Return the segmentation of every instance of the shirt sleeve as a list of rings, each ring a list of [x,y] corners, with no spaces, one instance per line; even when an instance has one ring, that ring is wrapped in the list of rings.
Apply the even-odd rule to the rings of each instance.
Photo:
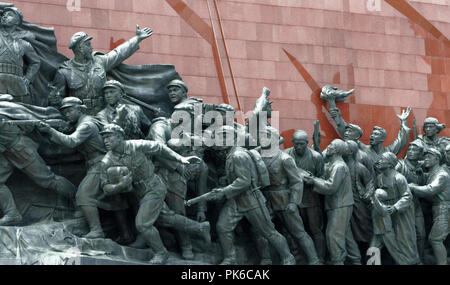
[[[410,135],[411,129],[405,125],[401,124],[397,137],[392,144],[387,147],[388,151],[392,152],[397,155],[399,154],[406,145]]]
[[[316,178],[314,184],[315,185],[314,190],[320,194],[327,195],[332,195],[336,193],[337,193],[340,188],[340,186],[345,176],[346,175],[345,170],[342,166],[338,165],[335,165],[331,171],[330,177],[327,179]]]
[[[303,195],[303,183],[302,179],[299,174],[299,172],[292,157],[287,157],[287,158],[283,160],[283,165],[288,177],[289,185],[289,187],[291,191],[290,199],[290,203],[293,203],[297,205],[300,205]]]
[[[403,212],[405,211],[411,206],[412,202],[412,194],[407,183],[406,179],[403,175],[400,177],[395,177],[396,181],[395,182],[396,186],[401,194],[401,198],[393,205],[397,210],[399,212]]]
[[[136,52],[139,48],[137,37],[133,37],[133,38],[120,45],[105,55],[101,55],[100,57],[103,61],[106,72],[110,71],[111,70],[116,67],[126,59]]]
[[[51,140],[58,144],[63,145],[70,148],[75,148],[77,147],[86,141],[92,135],[94,131],[90,125],[85,123],[83,123],[78,126],[74,133],[70,134],[71,135],[66,135],[54,129],[51,129]]]
[[[430,198],[440,193],[445,190],[447,186],[448,176],[443,175],[439,175],[428,184],[423,186],[414,186],[414,194],[418,196],[419,197],[426,198]]]
[[[228,199],[230,199],[250,189],[251,183],[251,174],[248,168],[250,158],[245,157],[244,154],[233,155],[233,174],[235,177],[234,181],[229,185],[224,188],[224,193]]]
[[[23,41],[24,44],[25,42],[24,58],[28,65],[26,73],[24,77],[26,77],[32,83],[34,79],[39,70],[41,63],[39,58],[35,50],[29,42]]]
[[[162,158],[168,159],[169,160],[181,162],[182,158],[182,156],[181,156],[162,143],[154,141],[138,140],[137,142],[136,140],[138,146],[143,152],[148,154],[151,155],[158,155]]]

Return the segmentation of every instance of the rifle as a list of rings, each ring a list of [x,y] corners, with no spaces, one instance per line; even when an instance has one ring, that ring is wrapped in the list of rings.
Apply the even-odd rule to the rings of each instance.
[[[207,202],[208,201],[212,200],[213,194],[216,194],[212,191],[204,194],[195,198],[188,200],[184,202],[185,206],[189,206],[188,207],[199,203],[205,201]]]
[[[59,119],[55,119],[41,120],[35,119],[37,120],[0,120],[1,125],[2,124],[6,124],[11,125],[24,127],[27,126],[31,126],[36,127],[42,122],[46,123],[55,128],[66,128],[68,124],[66,121]]]
[[[124,94],[123,98],[131,102],[136,104],[149,110],[155,114],[155,117],[162,116],[166,116],[165,112],[163,112],[160,108],[152,106],[140,100],[130,96],[126,94]]]

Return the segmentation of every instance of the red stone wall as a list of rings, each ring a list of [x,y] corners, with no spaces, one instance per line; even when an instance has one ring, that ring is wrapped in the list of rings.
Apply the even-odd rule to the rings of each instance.
[[[433,116],[448,124],[450,120],[450,45],[447,38],[450,34],[450,0],[413,0],[405,1],[432,24],[435,29],[426,25],[410,10],[392,6],[391,1],[373,0],[217,0],[237,92],[244,111],[249,111],[265,85],[271,89],[274,110],[280,110],[280,128],[287,139],[294,129],[306,129],[311,135],[314,120],[320,118],[324,145],[337,136],[323,112],[324,102],[317,100],[317,85],[333,84],[344,89],[356,88],[356,92],[344,103],[339,104],[347,121],[358,124],[365,130],[363,139],[366,143],[374,125],[382,126],[388,130],[387,144],[394,140],[400,121],[395,117],[407,106],[412,106],[420,134],[424,117]],[[58,50],[68,56],[72,56],[67,47],[71,35],[82,29],[94,37],[92,43],[95,50],[108,51],[121,39],[128,39],[134,35],[136,25],[152,27],[155,35],[142,43],[139,52],[127,61],[132,64],[148,64],[153,63],[174,64],[190,89],[190,95],[204,98],[207,103],[223,103],[223,94],[220,84],[211,42],[211,14],[216,19],[215,9],[204,0],[81,0],[80,11],[69,11],[66,7],[68,0],[18,0],[12,2],[22,10],[26,20],[45,26],[53,26],[58,40]],[[218,23],[214,22],[216,36],[219,40],[222,68],[228,69]],[[313,77],[306,81],[284,51],[286,51]],[[229,96],[233,105],[237,106],[229,80],[227,80]],[[450,137],[450,130],[446,129],[441,133]]]

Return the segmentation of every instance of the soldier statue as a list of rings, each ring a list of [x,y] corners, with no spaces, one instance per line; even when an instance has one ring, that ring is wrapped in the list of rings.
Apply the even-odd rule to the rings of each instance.
[[[370,246],[381,249],[385,247],[396,263],[400,265],[412,265],[419,264],[420,260],[417,248],[416,240],[414,206],[412,199],[412,195],[405,177],[394,169],[397,164],[397,157],[391,152],[385,152],[381,156],[376,165],[379,172],[377,184],[378,189],[375,192],[373,199],[374,210],[372,215],[374,228],[374,235]]]
[[[147,137],[151,122],[144,113],[141,107],[133,104],[128,104],[123,102],[122,98],[125,94],[124,88],[121,83],[115,80],[108,80],[103,87],[103,91],[106,107],[95,116],[104,124],[108,124],[113,123],[121,126],[125,133],[127,139],[144,139]]]
[[[441,124],[437,119],[432,117],[429,117],[424,120],[423,129],[424,134],[418,136],[418,139],[421,140],[426,147],[433,147],[439,150],[442,154],[441,159],[442,159],[441,164],[446,162],[445,151],[446,146],[449,144],[449,138],[447,137],[437,136],[446,126],[445,124]]]
[[[87,169],[86,175],[78,186],[78,190],[76,194],[76,203],[81,209],[88,223],[90,231],[85,236],[85,238],[102,238],[105,236],[100,222],[100,218],[98,208],[115,212],[119,228],[123,239],[127,239],[130,234],[124,222],[125,216],[124,210],[128,209],[128,204],[118,196],[105,197],[100,187],[101,161],[106,152],[106,149],[100,134],[101,123],[93,117],[85,114],[87,108],[79,98],[73,97],[67,97],[62,100],[60,109],[70,123],[75,129],[73,133],[69,135],[64,134],[54,129],[44,122],[40,124],[39,128],[41,132],[48,133],[50,140],[57,144],[78,150],[84,156]]]
[[[323,206],[319,194],[313,191],[313,185],[303,181],[304,183],[303,197],[300,206],[300,214],[303,219],[306,220],[309,226],[311,236],[314,241],[315,246],[319,259],[323,264],[325,260],[326,248],[326,243],[324,233],[324,227]],[[321,177],[324,170],[324,160],[321,154],[308,147],[308,136],[306,132],[302,130],[295,131],[292,139],[293,147],[284,151],[292,157],[293,157],[300,175],[303,177],[304,171],[308,172],[317,177]]]
[[[16,225],[23,219],[16,207],[14,199],[6,183],[15,168],[19,169],[23,172],[33,181],[42,188],[53,190],[59,195],[73,200],[75,197],[76,187],[69,181],[63,177],[55,174],[45,162],[38,152],[38,145],[25,134],[31,130],[29,127],[20,127],[11,123],[5,122],[6,117],[0,115],[0,209],[4,215],[0,220],[0,226]]]
[[[281,263],[285,265],[294,265],[296,261],[294,257],[290,252],[286,239],[276,230],[272,222],[267,208],[265,204],[266,201],[258,186],[258,174],[256,166],[251,157],[246,150],[241,147],[237,146],[237,134],[235,129],[230,126],[223,126],[216,131],[214,135],[223,139],[222,146],[216,146],[217,152],[223,152],[226,158],[226,174],[228,185],[224,187],[215,188],[208,193],[211,200],[218,200],[226,197],[226,201],[220,212],[219,218],[217,224],[217,232],[224,257],[222,265],[236,264],[236,251],[233,242],[233,232],[240,220],[245,217],[256,230],[261,235],[273,246],[278,253],[281,259]],[[232,145],[226,145],[226,137],[231,137]]]
[[[154,172],[154,165],[148,156],[160,156],[184,164],[197,163],[201,160],[196,156],[185,157],[181,156],[160,142],[144,140],[125,140],[125,134],[121,127],[114,124],[106,125],[101,133],[103,137],[108,152],[102,160],[102,169],[103,177],[106,177],[105,173],[112,167],[125,167],[129,170],[132,188],[139,202],[139,208],[135,220],[136,227],[138,231],[144,238],[155,254],[150,261],[151,264],[165,264],[169,256],[158,231],[155,225],[173,228],[188,233],[200,233],[209,244],[210,240],[210,229],[209,222],[199,223],[177,214],[170,210],[164,201],[166,196],[167,190],[164,182],[159,175]],[[108,183],[107,177],[102,180],[102,188],[106,195],[113,195],[122,192],[127,189],[126,185]]]
[[[280,223],[295,240],[306,255],[310,265],[317,265],[321,264],[318,257],[312,240],[304,228],[303,221],[299,213],[299,207],[301,203],[303,195],[303,182],[300,173],[297,168],[294,159],[286,153],[277,148],[271,156],[263,156],[262,158],[268,170],[270,179],[270,185],[261,190],[266,199],[275,219]],[[264,130],[270,137],[274,136],[279,142],[279,133],[275,128],[269,127]]]
[[[427,171],[427,180],[423,186],[412,183],[408,184],[413,194],[419,197],[429,200],[432,204],[433,224],[428,238],[433,250],[437,265],[447,265],[447,251],[444,243],[450,231],[449,223],[450,187],[450,178],[449,174],[444,168],[439,165],[442,155],[440,151],[434,148],[426,148],[424,152],[424,161],[423,166]]]
[[[0,39],[0,94],[9,94],[13,96],[15,102],[32,103],[30,88],[39,70],[41,62],[33,46],[27,41],[23,39],[23,34],[16,28],[23,23],[23,16],[20,10],[14,7],[5,7],[1,16]],[[24,70],[24,65],[27,68]]]
[[[326,237],[331,264],[338,265],[343,265],[348,254],[353,264],[360,264],[360,255],[358,247],[353,238],[350,222],[354,203],[351,180],[349,169],[342,157],[347,152],[345,142],[339,139],[334,139],[325,151],[329,163],[325,166],[324,179],[308,175],[303,176],[305,182],[314,186],[313,190],[320,194],[325,195],[325,210],[327,214],[328,220],[326,232]]]
[[[148,28],[140,29],[138,25],[136,28],[136,36],[127,41],[108,53],[104,54],[93,52],[91,44],[91,38],[86,32],[77,32],[70,38],[69,47],[74,52],[74,58],[67,61],[60,66],[53,81],[54,91],[49,97],[50,105],[59,106],[62,98],[70,96],[79,98],[87,108],[87,115],[94,115],[104,108],[102,89],[107,80],[106,73],[116,67],[139,49],[139,43],[152,35],[152,30]]]

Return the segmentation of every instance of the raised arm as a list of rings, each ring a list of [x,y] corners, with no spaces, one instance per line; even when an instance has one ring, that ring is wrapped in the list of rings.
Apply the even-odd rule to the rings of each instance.
[[[406,145],[410,135],[411,131],[411,130],[408,126],[407,121],[411,111],[411,107],[408,107],[406,111],[404,110],[401,115],[397,115],[401,122],[399,132],[397,137],[393,143],[387,147],[388,151],[392,152],[397,155],[399,154]]]
[[[136,29],[136,36],[115,48],[115,49],[105,55],[102,55],[101,58],[103,59],[105,70],[108,71],[116,67],[126,59],[136,52],[139,48],[139,43],[143,40],[151,36],[153,32],[150,28],[145,28],[141,30],[137,24]]]

